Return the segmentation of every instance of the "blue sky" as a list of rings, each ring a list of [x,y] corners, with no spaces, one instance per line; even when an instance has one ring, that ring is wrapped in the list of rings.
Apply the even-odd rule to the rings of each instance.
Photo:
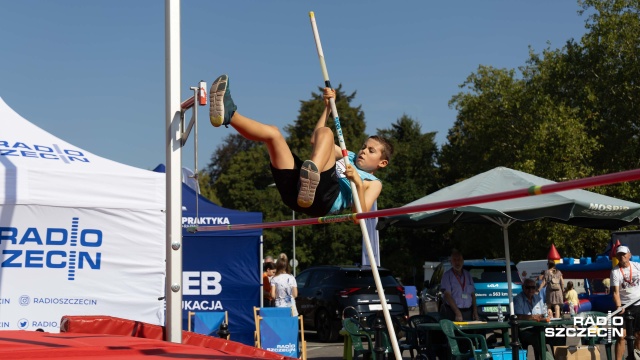
[[[579,8],[575,0],[540,0],[378,1],[247,1],[183,0],[181,4],[181,85],[182,100],[192,95],[190,88],[204,79],[209,85],[220,74],[229,73],[233,97],[243,114],[283,128],[297,117],[301,100],[306,100],[323,82],[308,14],[314,10],[332,85],[342,84],[346,92],[358,91],[353,105],[363,105],[369,134],[386,127],[405,114],[421,123],[423,132],[437,131],[437,143],[443,144],[457,114],[447,102],[460,90],[458,86],[482,64],[502,68],[515,68],[525,64],[530,46],[539,54],[545,47],[560,48],[571,38],[579,40],[585,31],[585,17],[577,14]],[[0,25],[2,52],[0,59],[0,97],[25,118],[55,135],[94,154],[148,170],[165,161],[165,16],[163,0],[24,0],[20,1],[0,0],[3,19]],[[198,169],[205,167],[215,149],[233,129],[213,128],[208,121],[208,107],[199,107]],[[192,137],[183,152],[183,166],[194,168],[193,141]]]

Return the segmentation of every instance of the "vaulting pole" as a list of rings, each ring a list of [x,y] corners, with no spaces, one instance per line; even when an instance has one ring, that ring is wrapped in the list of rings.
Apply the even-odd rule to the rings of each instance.
[[[626,171],[550,184],[484,195],[417,205],[386,209],[362,213],[355,213],[329,216],[314,218],[252,224],[205,226],[189,228],[189,232],[208,231],[241,230],[275,228],[295,226],[313,225],[340,222],[408,214],[440,209],[444,209],[490,202],[541,195],[550,193],[608,185],[618,183],[640,180],[640,169]]]
[[[377,267],[377,263],[375,259],[371,245],[367,227],[365,220],[359,220],[360,227],[363,234],[369,260],[383,312],[396,360],[402,358],[399,348],[387,303]],[[331,86],[320,39],[315,19],[314,12],[309,13],[313,33],[324,79],[326,87],[331,88]],[[338,139],[345,165],[349,165],[348,155],[334,98],[330,98],[330,104],[335,124]],[[352,180],[350,183],[353,197],[353,202],[356,207],[357,213],[363,213],[355,184]]]

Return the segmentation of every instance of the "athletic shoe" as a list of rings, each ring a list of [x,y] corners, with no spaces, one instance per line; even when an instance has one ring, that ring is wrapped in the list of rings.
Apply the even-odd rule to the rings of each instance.
[[[213,83],[210,89],[210,122],[214,127],[218,127],[221,125],[228,127],[232,117],[237,108],[232,99],[230,93],[228,76],[226,74],[218,77]]]
[[[300,207],[307,208],[313,204],[316,190],[320,181],[320,173],[315,163],[310,160],[306,160],[301,166],[300,175],[300,187],[298,195],[297,202]]]

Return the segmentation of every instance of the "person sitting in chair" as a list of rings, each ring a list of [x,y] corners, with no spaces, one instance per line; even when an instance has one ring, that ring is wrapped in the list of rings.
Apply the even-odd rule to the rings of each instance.
[[[542,296],[536,293],[537,288],[536,283],[532,278],[526,278],[523,284],[523,291],[514,298],[514,314],[517,315],[518,319],[525,320],[544,321],[547,316],[547,310]],[[545,351],[545,357],[542,357],[541,344],[538,332],[532,328],[521,328],[519,334],[519,340],[523,349],[527,349],[530,344],[533,347],[536,360],[542,360],[546,359],[546,348]],[[550,343],[554,341],[549,338]]]

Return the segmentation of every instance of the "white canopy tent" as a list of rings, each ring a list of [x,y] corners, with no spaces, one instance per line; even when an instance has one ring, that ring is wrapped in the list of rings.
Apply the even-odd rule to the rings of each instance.
[[[0,98],[0,199],[0,329],[21,329],[57,332],[61,315],[109,315],[157,324],[164,324],[164,302],[158,299],[164,296],[165,262],[165,176],[161,174],[128,166],[95,155],[66,142],[44,131],[17,114]]]

